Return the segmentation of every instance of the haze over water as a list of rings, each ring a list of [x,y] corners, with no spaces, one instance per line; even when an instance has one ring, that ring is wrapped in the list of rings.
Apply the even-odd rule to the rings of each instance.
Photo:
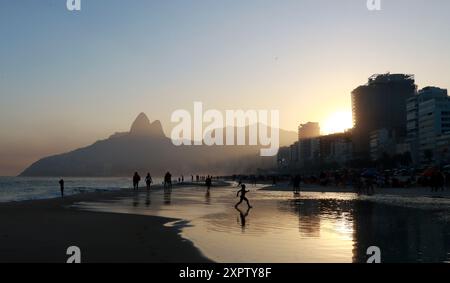
[[[220,1],[182,0],[164,1],[133,0],[84,1],[81,12],[67,12],[65,1],[2,1],[0,11],[0,32],[2,38],[0,56],[0,176],[16,176],[29,165],[43,157],[80,148],[107,137],[116,131],[125,131],[137,113],[147,112],[152,120],[160,120],[167,134],[174,125],[170,123],[171,113],[179,108],[191,110],[193,101],[202,101],[209,109],[280,109],[280,128],[295,131],[299,124],[309,121],[319,121],[325,133],[342,131],[352,126],[350,92],[373,74],[386,72],[415,74],[419,87],[431,85],[449,89],[450,37],[448,31],[450,2],[446,0],[408,0],[382,1],[382,11],[369,11],[365,0],[332,1],[328,0],[240,1]]]
[[[60,197],[60,190],[58,182],[60,178],[54,177],[0,177],[0,203],[5,202],[30,200],[56,198]],[[119,177],[97,178],[79,177],[74,177],[70,178],[65,178],[65,195],[72,195],[76,194],[100,191],[116,191],[123,188],[132,188],[132,182],[131,178]],[[160,184],[163,178],[157,178],[153,178],[155,184]]]

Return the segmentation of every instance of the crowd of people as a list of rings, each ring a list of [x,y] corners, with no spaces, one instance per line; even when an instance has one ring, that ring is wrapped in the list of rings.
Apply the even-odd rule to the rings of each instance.
[[[414,186],[419,187],[430,187],[432,192],[444,191],[450,188],[450,172],[440,170],[434,167],[430,167],[422,172],[415,170],[396,170],[398,171],[386,170],[382,171],[374,169],[369,169],[355,170],[345,169],[333,171],[323,171],[316,174],[311,174],[273,175],[235,175],[227,177],[191,175],[191,182],[194,183],[204,182],[208,195],[213,184],[213,179],[226,179],[239,180],[238,186],[240,189],[236,196],[241,198],[236,207],[244,201],[252,208],[245,194],[249,192],[243,182],[245,180],[254,185],[258,183],[266,184],[271,182],[274,186],[279,182],[284,182],[288,181],[292,186],[294,194],[300,194],[302,184],[307,185],[333,186],[339,188],[353,188],[356,193],[370,195],[375,193],[375,187],[380,188],[409,188]],[[172,187],[172,176],[170,172],[165,172],[163,184],[165,190],[171,191]],[[132,178],[133,186],[133,190],[138,190],[141,177],[136,171]],[[152,175],[148,172],[145,178],[146,190],[150,190],[153,183]],[[61,193],[61,197],[64,197],[64,181],[62,178],[59,182]],[[184,184],[184,177],[183,175],[178,178],[178,183]]]
[[[209,175],[205,176],[195,175],[197,176],[191,175],[191,182],[194,183],[204,182],[208,189],[209,190],[212,185],[212,181],[214,178],[218,179],[219,177],[214,177]],[[163,182],[164,188],[168,189],[172,188],[172,184],[173,180],[172,175],[170,172],[166,172],[164,176],[164,178]],[[141,181],[141,177],[138,172],[135,172],[132,178],[133,186],[133,190],[138,190],[139,189],[139,185]],[[150,174],[151,173],[147,173],[145,180],[146,187],[149,191],[151,187],[151,184],[153,184],[153,180]],[[185,183],[184,174],[177,178],[179,179],[175,179],[175,183],[177,180],[179,184],[181,184]]]
[[[383,171],[374,169],[352,170],[328,171],[321,172],[316,175],[311,175],[304,178],[304,183],[309,184],[318,184],[322,186],[332,186],[345,188],[350,187],[354,188],[356,192],[366,192],[370,194],[374,192],[374,187],[381,188],[400,188],[423,187],[430,187],[432,192],[440,190],[443,191],[447,188],[450,188],[450,173],[442,171],[436,168],[429,168],[424,171],[410,170],[387,170]]]
[[[391,170],[363,169],[345,169],[305,174],[297,174],[245,175],[235,175],[230,178],[234,179],[245,180],[251,183],[262,183],[275,185],[280,182],[289,182],[293,189],[294,193],[299,193],[301,184],[306,185],[317,185],[325,187],[331,186],[344,189],[352,188],[356,192],[362,194],[375,194],[375,188],[400,188],[423,187],[429,187],[432,192],[443,191],[450,188],[450,173],[434,167],[431,167],[424,170]]]

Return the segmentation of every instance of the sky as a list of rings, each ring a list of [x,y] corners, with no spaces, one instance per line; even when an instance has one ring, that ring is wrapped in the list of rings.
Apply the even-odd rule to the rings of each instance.
[[[0,175],[15,175],[41,157],[88,145],[115,132],[127,131],[135,117],[142,111],[152,120],[161,120],[167,136],[174,125],[170,121],[171,112],[178,109],[192,110],[194,101],[202,101],[206,109],[279,109],[281,128],[296,131],[298,124],[310,121],[320,122],[324,134],[351,127],[351,90],[365,83],[371,74],[388,72],[415,74],[419,88],[431,85],[450,88],[450,17],[450,0],[381,0],[382,11],[368,11],[365,0],[88,0],[81,0],[83,10],[70,12],[66,8],[66,0],[0,0]]]

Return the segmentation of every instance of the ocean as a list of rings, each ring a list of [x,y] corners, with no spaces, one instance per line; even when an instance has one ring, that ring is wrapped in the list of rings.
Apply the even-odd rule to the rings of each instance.
[[[60,196],[59,178],[53,177],[0,177],[0,202],[8,202],[30,200],[55,198]],[[64,178],[65,184],[65,195],[70,195],[89,192],[103,191],[106,190],[110,191],[128,188],[132,189],[132,182],[131,178],[118,177],[104,178]],[[153,178],[154,184],[160,184],[163,180],[160,178]],[[144,186],[144,182],[141,181],[140,186]]]

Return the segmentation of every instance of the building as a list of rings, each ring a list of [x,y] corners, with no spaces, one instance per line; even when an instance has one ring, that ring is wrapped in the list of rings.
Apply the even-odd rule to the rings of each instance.
[[[296,166],[299,161],[299,142],[297,142],[290,146],[290,164]]]
[[[305,124],[301,124],[298,128],[298,140],[313,138],[321,136],[320,135],[320,127],[319,123],[313,122],[309,122]]]
[[[323,136],[319,138],[320,154],[320,161],[322,165],[329,164],[335,164],[344,165],[352,159],[353,147],[352,143],[351,132],[350,131],[343,133],[339,133]]]
[[[286,148],[280,149],[278,156],[278,160],[279,168],[289,168],[295,170],[314,170],[314,168],[327,167],[339,165],[343,166],[352,159],[353,147],[350,130],[349,132],[333,134],[325,136],[321,136],[313,138],[306,138],[299,141]]]
[[[372,161],[376,161],[382,157],[383,155],[387,155],[392,156],[397,154],[397,144],[399,144],[399,141],[397,133],[395,129],[388,129],[385,128],[377,130],[371,132],[369,137],[370,141],[370,156]],[[399,145],[399,151],[402,151],[401,147]]]
[[[446,89],[434,87],[426,87],[419,91],[417,95],[408,99],[406,108],[407,112],[407,141],[411,144],[413,160],[417,163],[430,163],[435,162],[440,159],[439,144],[445,143],[446,137],[450,132],[450,98]]]
[[[436,164],[443,165],[449,165],[450,163],[450,134],[440,135],[436,140],[436,155],[435,160]]]
[[[319,138],[309,138],[307,139],[303,139],[295,143],[290,146],[290,150],[289,167],[298,169],[303,168],[309,164],[313,164],[318,160],[319,152]]]
[[[277,164],[279,169],[283,169],[288,167],[290,162],[291,155],[290,154],[290,147],[286,147],[288,146],[284,147],[280,147],[280,148],[277,155]]]
[[[436,164],[443,165],[449,165],[450,163],[450,134],[444,134],[446,135],[439,136],[436,140]]]
[[[319,158],[320,154],[320,139],[318,138],[306,138],[308,139],[303,139],[298,142],[299,146],[298,148],[299,158],[299,163],[300,167],[310,166],[318,163]]]
[[[374,75],[370,77],[367,84],[357,87],[352,93],[352,106],[354,122],[353,137],[354,149],[356,157],[366,159],[370,158],[370,133],[380,129],[395,130],[400,135],[406,135],[406,100],[416,94],[417,88],[413,75],[397,74],[392,74],[388,73],[386,74]]]

